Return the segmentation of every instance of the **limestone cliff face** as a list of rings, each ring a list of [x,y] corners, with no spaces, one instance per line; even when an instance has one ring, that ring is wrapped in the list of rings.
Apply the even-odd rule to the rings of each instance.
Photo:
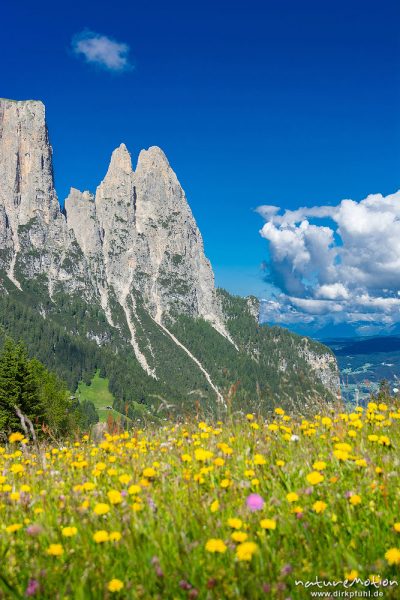
[[[47,274],[50,295],[54,281],[68,279],[68,275],[63,273],[62,262],[74,241],[69,236],[64,216],[61,212],[53,182],[52,149],[49,142],[44,105],[38,101],[19,102],[8,100],[0,100],[0,221],[1,265],[12,282],[20,288],[20,274],[32,278],[41,274]]]
[[[171,326],[180,315],[205,319],[238,352],[240,344],[228,332],[228,321],[215,288],[212,268],[204,252],[203,241],[181,186],[164,153],[157,146],[141,151],[134,170],[128,149],[122,144],[113,152],[108,171],[94,194],[72,188],[61,211],[54,185],[51,148],[46,125],[44,105],[38,101],[13,101],[0,99],[0,281],[5,278],[22,291],[33,281],[42,287],[55,304],[59,293],[78,297],[103,311],[109,326],[127,338],[140,365],[154,379],[158,379],[156,339],[146,330],[152,322],[160,334],[179,347],[202,373],[220,401],[222,396],[198,358],[172,334]],[[256,304],[250,302],[249,307],[253,319],[257,321]],[[107,333],[96,333],[98,339],[107,340]],[[0,284],[0,292],[6,293],[6,286]]]
[[[183,314],[207,319],[222,333],[226,333],[218,300],[215,294],[213,273],[209,262],[205,257],[202,239],[182,189],[163,152],[156,146],[140,153],[136,171],[132,169],[131,158],[124,144],[113,152],[107,174],[97,189],[95,196],[72,189],[65,203],[67,223],[97,279],[97,284],[103,307],[108,311],[109,303],[108,293],[111,289],[123,307],[128,300],[133,307],[135,290],[143,295],[147,308],[157,322],[161,322],[166,315]]]
[[[51,149],[46,125],[44,104],[37,101],[16,102],[9,100],[0,100],[0,265],[12,282],[22,290],[24,278],[31,280],[41,276],[46,280],[50,298],[58,291],[81,294],[88,301],[98,301],[111,325],[121,327],[115,315],[115,304],[119,305],[125,315],[135,355],[144,369],[156,378],[155,371],[142,348],[137,335],[138,320],[136,305],[139,297],[155,322],[162,325],[180,314],[204,318],[228,338],[219,301],[215,293],[213,272],[204,252],[202,239],[182,189],[163,152],[156,146],[140,153],[137,168],[133,171],[130,154],[123,143],[113,152],[108,170],[95,195],[72,188],[65,202],[65,211],[61,211],[54,187]],[[144,344],[151,356],[151,344],[148,339]]]
[[[94,197],[89,193],[72,189],[65,203],[65,215],[61,212],[53,181],[52,154],[45,119],[45,108],[41,102],[0,100],[0,237],[3,261],[10,278],[20,286],[14,267],[21,251],[32,256],[21,268],[27,276],[46,274],[50,287],[73,278],[78,285],[77,272],[89,280],[105,309],[109,311],[108,292],[110,287],[123,302],[133,288],[140,292],[155,319],[159,320],[175,311],[203,317],[211,322],[223,332],[224,328],[221,311],[215,294],[212,269],[204,254],[202,239],[182,189],[163,152],[156,146],[140,153],[136,173],[132,168],[130,153],[123,144],[113,152],[108,170]],[[63,272],[63,260],[73,254],[74,273]]]
[[[49,229],[49,225],[59,212],[59,205],[54,191],[51,153],[45,121],[43,104],[37,101],[15,102],[3,99],[0,103],[0,203],[1,207],[0,234],[6,270],[11,280],[19,286],[14,273],[15,263],[20,247],[19,228],[28,224],[34,219],[41,223],[42,227],[36,227],[29,238],[32,247],[44,246]]]
[[[0,162],[1,175],[0,186],[0,200],[9,212],[14,224],[14,219],[18,219],[18,224],[25,225],[33,218],[39,216],[47,224],[59,213],[59,207],[53,184],[52,153],[45,122],[45,111],[43,103],[34,101],[18,102],[7,100],[0,100],[0,139],[1,143]]]

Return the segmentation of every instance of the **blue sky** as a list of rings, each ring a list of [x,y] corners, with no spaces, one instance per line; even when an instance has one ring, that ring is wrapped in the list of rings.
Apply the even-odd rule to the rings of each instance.
[[[55,162],[56,187],[62,201],[71,186],[93,190],[104,176],[112,149],[124,141],[134,157],[142,147],[161,145],[182,183],[205,240],[206,251],[213,264],[219,284],[236,293],[265,295],[266,289],[259,266],[268,255],[268,243],[258,233],[264,222],[253,210],[261,204],[276,205],[286,209],[317,205],[337,205],[344,197],[359,201],[371,193],[391,194],[400,187],[398,175],[400,152],[400,84],[399,3],[394,0],[317,0],[210,1],[94,2],[20,2],[3,4],[0,41],[1,75],[0,96],[18,99],[36,98],[45,101]],[[88,63],[71,51],[71,39],[86,28],[129,46],[128,59],[135,68],[117,73]]]

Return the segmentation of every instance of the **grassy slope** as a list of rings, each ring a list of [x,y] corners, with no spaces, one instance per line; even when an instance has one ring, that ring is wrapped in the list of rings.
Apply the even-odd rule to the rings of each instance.
[[[94,404],[99,416],[100,422],[106,422],[107,418],[110,414],[115,418],[120,417],[122,414],[114,410],[107,410],[105,406],[113,406],[115,400],[113,395],[109,390],[109,382],[108,378],[102,378],[100,374],[97,370],[89,386],[85,382],[80,382],[78,386],[77,396],[81,402],[85,400],[90,401]]]

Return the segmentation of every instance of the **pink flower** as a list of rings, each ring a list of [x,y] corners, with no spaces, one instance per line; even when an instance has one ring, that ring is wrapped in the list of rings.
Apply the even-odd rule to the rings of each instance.
[[[38,524],[30,524],[26,529],[26,533],[30,536],[37,536],[41,534],[43,530],[41,526]]]
[[[39,590],[39,586],[40,588],[38,581],[34,579],[30,579],[28,583],[28,585],[25,592],[25,595],[29,597],[30,596],[34,596]]]
[[[262,497],[258,494],[253,493],[248,496],[246,500],[246,504],[247,506],[252,512],[260,510],[264,507],[264,501]]]

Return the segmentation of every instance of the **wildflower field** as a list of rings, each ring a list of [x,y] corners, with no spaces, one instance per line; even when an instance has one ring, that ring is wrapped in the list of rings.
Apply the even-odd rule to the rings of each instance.
[[[279,407],[267,421],[252,415],[232,417],[223,423],[191,422],[107,435],[103,441],[93,443],[88,436],[67,443],[34,445],[15,432],[0,449],[0,598],[90,599],[115,598],[205,599],[308,598],[320,587],[305,588],[305,581],[344,582],[334,589],[370,591],[370,597],[399,598],[400,590],[396,585],[400,563],[399,458],[400,432],[399,407],[371,402],[367,408],[356,408],[353,413],[337,411],[307,419],[289,417]]]

